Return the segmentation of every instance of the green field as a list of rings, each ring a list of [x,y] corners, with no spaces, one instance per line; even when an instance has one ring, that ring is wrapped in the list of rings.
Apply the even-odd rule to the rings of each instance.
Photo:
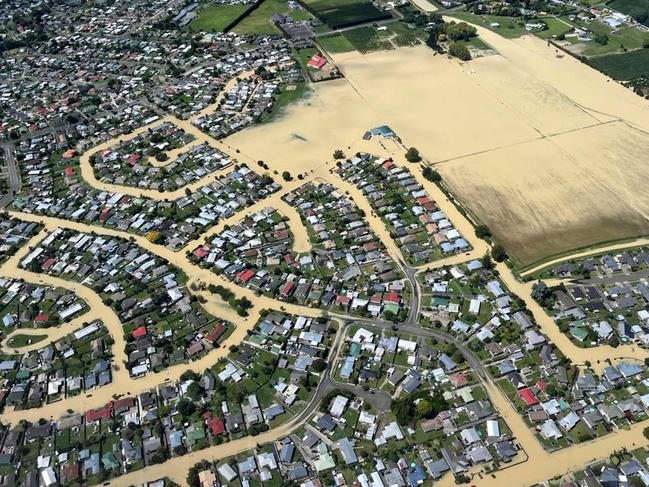
[[[302,8],[298,10],[290,10],[289,15],[293,20],[299,21],[310,20],[314,18],[312,14],[304,9]]]
[[[279,94],[275,98],[272,109],[269,113],[265,114],[262,118],[261,122],[268,122],[273,120],[282,115],[287,107],[301,99],[308,97],[311,92],[308,84],[304,82],[300,82],[298,83],[284,86]]]
[[[590,66],[617,80],[627,81],[643,77],[649,77],[649,49],[640,49],[628,53],[603,56],[591,59],[587,61]]]
[[[546,30],[535,32],[535,35],[544,39],[556,37],[567,34],[574,29],[572,25],[557,18],[551,17],[544,17],[541,19],[548,27]]]
[[[247,5],[232,5],[210,4],[201,10],[197,18],[188,25],[194,31],[221,31],[251,6]]]
[[[482,26],[507,38],[515,38],[528,33],[523,22],[520,20],[508,17],[489,15],[478,15],[459,11],[449,15],[463,21]],[[500,27],[491,27],[491,23],[498,23]],[[533,20],[528,21],[533,23]]]
[[[369,22],[392,18],[389,14],[379,9],[368,0],[306,0],[306,4],[314,11],[319,19],[333,29]]]
[[[369,52],[374,50],[390,48],[392,44],[382,39],[382,35],[373,28],[369,27],[362,27],[353,30],[345,31],[343,35],[351,44],[357,50],[362,53]]]
[[[272,34],[280,34],[279,30],[270,20],[273,15],[280,13],[285,14],[290,12],[287,4],[287,0],[266,0],[264,3],[234,27],[234,31],[241,34],[257,35]]]
[[[649,0],[614,0],[607,5],[614,9],[631,16],[645,25],[649,25]]]
[[[604,45],[591,41],[582,43],[573,38],[567,38],[570,42],[580,44],[584,46],[580,54],[587,57],[598,56],[617,53],[621,53],[626,50],[630,50],[642,48],[644,40],[649,39],[649,33],[642,32],[633,27],[628,27],[620,29],[614,31],[606,25],[595,21],[585,24],[575,20],[572,24],[590,31],[596,35],[606,35],[609,41]]]
[[[468,47],[472,47],[483,50],[493,50],[490,46],[480,39],[480,37],[476,36],[477,37],[473,37],[466,41],[457,41],[459,42],[466,45]]]
[[[305,48],[297,51],[297,59],[301,66],[304,72],[310,69],[307,64],[314,54],[319,53],[319,50],[315,48]]]
[[[321,47],[326,51],[332,53],[340,53],[354,51],[355,48],[348,39],[341,34],[331,36],[323,37],[318,38],[317,40]]]

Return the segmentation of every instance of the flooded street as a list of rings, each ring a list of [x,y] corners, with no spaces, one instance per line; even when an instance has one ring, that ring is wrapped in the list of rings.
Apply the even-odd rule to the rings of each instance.
[[[405,147],[416,146],[427,162],[435,163],[463,202],[471,206],[474,198],[484,203],[477,215],[500,235],[514,231],[528,240],[517,243],[524,247],[550,224],[549,213],[535,213],[533,229],[507,227],[509,213],[484,196],[482,186],[501,184],[481,177],[484,168],[499,166],[498,175],[514,182],[526,172],[524,165],[503,166],[502,150],[515,150],[531,162],[540,149],[535,144],[549,144],[555,132],[574,131],[624,118],[628,122],[649,130],[648,112],[635,95],[574,60],[560,58],[540,40],[527,37],[510,41],[481,28],[480,35],[500,53],[464,65],[420,47],[365,55],[354,53],[334,57],[347,79],[315,84],[313,95],[288,108],[280,119],[245,130],[220,141],[207,136],[189,122],[166,116],[150,126],[169,120],[197,139],[184,149],[204,141],[259,172],[258,160],[263,160],[283,189],[210,228],[178,252],[153,244],[143,237],[101,227],[13,211],[9,214],[21,220],[43,222],[47,229],[34,237],[0,268],[0,276],[69,289],[90,305],[90,311],[69,323],[50,329],[19,332],[49,335],[46,341],[24,347],[21,351],[32,350],[68,334],[85,321],[101,319],[113,338],[114,369],[112,383],[82,396],[23,411],[7,410],[1,415],[4,422],[35,421],[42,417],[55,419],[71,411],[80,412],[103,406],[117,395],[142,393],[168,380],[178,380],[187,369],[202,371],[228,355],[228,347],[242,343],[264,309],[280,309],[286,312],[319,318],[324,311],[281,302],[238,286],[223,277],[191,263],[186,255],[209,236],[268,206],[288,218],[295,253],[309,252],[312,246],[298,213],[280,198],[308,181],[325,180],[338,188],[365,212],[366,220],[396,262],[404,262],[401,251],[360,190],[334,174],[333,150],[342,149],[349,158],[359,150],[390,158],[408,168],[472,247],[471,251],[416,268],[416,272],[479,258],[491,250],[485,241],[476,238],[473,225],[436,185],[423,177],[422,166],[404,161]],[[19,262],[45,237],[46,232],[59,228],[129,239],[180,269],[188,275],[187,291],[207,298],[203,308],[215,316],[232,322],[236,329],[221,345],[200,359],[134,380],[128,376],[122,325],[114,311],[103,303],[97,294],[84,285],[19,268]],[[547,453],[515,409],[489,378],[483,383],[489,397],[530,460],[472,482],[477,485],[499,487],[531,485],[608,455],[613,450],[647,443],[642,434],[645,423],[554,453]],[[532,283],[522,283],[504,263],[496,265],[504,284],[523,300],[543,332],[575,365],[589,362],[598,374],[611,362],[649,357],[649,352],[631,346],[578,348],[531,297]],[[302,426],[304,419],[299,415],[284,424],[254,437],[247,437],[185,455],[111,480],[110,486],[129,486],[166,476],[185,486],[188,468],[200,460],[218,460],[290,434]],[[89,159],[92,154],[149,129],[149,125],[121,138],[103,143],[81,156],[81,176],[94,188],[156,199],[176,199],[185,196],[185,188],[163,193],[107,184],[96,180]],[[254,303],[249,317],[243,318],[219,298],[203,290],[209,284],[221,285]],[[366,130],[386,123],[403,139],[404,145],[382,139],[360,140]],[[552,188],[535,188],[531,191],[547,212],[560,203]],[[193,191],[224,174],[217,171],[186,187]],[[448,475],[435,485],[454,485],[453,477]],[[565,225],[573,224],[581,215],[565,215]],[[284,181],[277,175],[289,170],[294,180]],[[617,199],[624,216],[629,201]],[[518,216],[525,219],[530,207],[522,207]],[[586,134],[580,143],[590,144],[592,135]],[[587,250],[574,254],[581,257],[597,250]],[[647,244],[649,240],[643,239],[627,245]],[[339,336],[331,352],[338,354]],[[512,84],[519,83],[519,91],[512,92]],[[560,261],[564,258],[546,262],[543,267]],[[609,249],[619,249],[628,244],[618,244]],[[474,180],[470,189],[468,171]],[[525,247],[531,257],[536,251]],[[424,8],[426,0],[416,1]]]

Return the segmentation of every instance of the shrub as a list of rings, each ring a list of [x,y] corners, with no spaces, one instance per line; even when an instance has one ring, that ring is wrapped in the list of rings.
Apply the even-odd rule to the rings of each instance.
[[[471,55],[467,47],[463,44],[455,42],[449,45],[449,53],[450,55],[459,59],[465,61],[471,60]]]

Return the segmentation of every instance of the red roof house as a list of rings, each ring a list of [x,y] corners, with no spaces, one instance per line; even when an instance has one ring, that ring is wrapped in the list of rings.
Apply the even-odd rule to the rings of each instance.
[[[100,221],[104,222],[107,221],[110,215],[111,208],[104,208],[101,213],[100,216]]]
[[[218,324],[206,337],[207,340],[213,343],[217,341],[227,328],[224,324]]]
[[[336,304],[342,306],[348,306],[351,301],[351,298],[347,296],[342,295],[338,295],[336,298]]]
[[[209,252],[202,247],[198,247],[194,252],[194,253],[197,257],[201,258],[205,257],[208,253]]]
[[[145,326],[141,326],[132,331],[132,336],[135,338],[141,338],[147,335],[147,330]]]
[[[318,69],[321,69],[327,62],[326,58],[325,58],[319,53],[315,53],[312,57],[307,63],[308,66]]]
[[[467,385],[468,381],[467,375],[464,373],[460,372],[458,373],[452,374],[449,378],[450,382],[456,387],[462,387],[466,385]]]
[[[225,427],[223,422],[220,418],[216,417],[211,419],[207,422],[208,429],[209,428],[210,429],[213,435],[219,435],[224,433],[225,431]]]
[[[96,421],[101,420],[105,421],[110,419],[112,411],[113,403],[111,402],[101,409],[90,410],[86,412],[86,422],[91,423]]]
[[[384,294],[383,298],[383,302],[398,304],[400,303],[401,299],[398,293],[393,291],[388,293]]]
[[[132,165],[134,165],[138,162],[140,158],[139,154],[133,153],[127,158],[127,162]]]
[[[521,398],[525,401],[528,406],[532,406],[533,405],[538,404],[538,400],[531,390],[528,388],[524,388],[519,391]]]
[[[288,297],[290,294],[294,286],[294,282],[290,281],[286,283],[280,294],[284,297]]]
[[[238,273],[237,272],[237,276],[242,282],[246,283],[255,275],[254,271],[250,270],[251,269],[247,269]]]
[[[135,405],[135,399],[131,397],[127,397],[115,401],[113,406],[116,413],[121,413],[127,411]]]

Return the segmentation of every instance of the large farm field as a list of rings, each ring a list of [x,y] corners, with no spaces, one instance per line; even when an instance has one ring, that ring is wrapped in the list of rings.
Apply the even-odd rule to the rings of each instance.
[[[649,49],[640,49],[628,53],[611,55],[594,58],[588,61],[592,67],[617,80],[627,81],[643,77],[649,77]]]
[[[598,140],[594,133],[574,132],[559,144],[555,140],[542,139],[460,159],[438,166],[450,188],[478,219],[489,226],[498,240],[505,245],[517,265],[524,266],[551,255],[582,246],[615,240],[623,236],[638,236],[649,232],[649,221],[625,197],[642,190],[635,168],[629,168],[627,173],[635,175],[636,181],[606,181],[605,166],[603,162],[590,170],[583,155],[565,151],[561,145],[593,146]],[[600,135],[609,143],[614,135],[605,129]],[[615,187],[624,188],[616,192]]]
[[[368,0],[305,0],[304,2],[316,15],[319,19],[333,29],[390,18],[389,14],[379,9]]]

